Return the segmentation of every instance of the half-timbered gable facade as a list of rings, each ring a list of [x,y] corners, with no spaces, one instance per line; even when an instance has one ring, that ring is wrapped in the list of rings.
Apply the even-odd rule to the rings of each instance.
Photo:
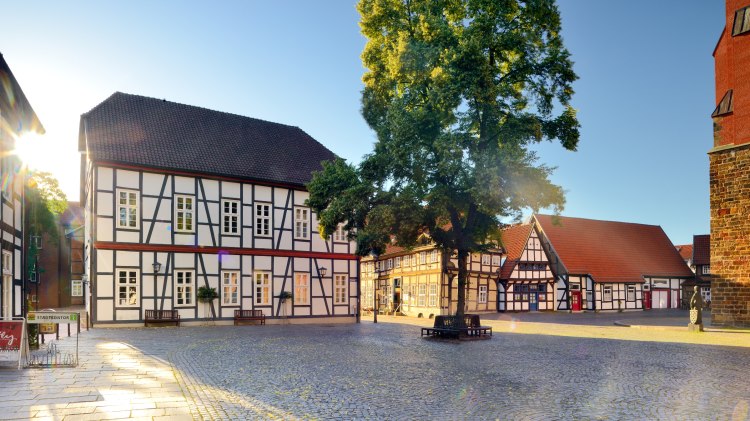
[[[556,310],[638,310],[652,308],[676,308],[680,306],[681,290],[682,283],[693,278],[692,273],[662,229],[658,226],[545,215],[533,215],[530,221],[536,228],[551,262],[551,267],[564,293],[558,293]]]
[[[361,294],[363,311],[369,312],[375,309],[382,313],[393,313],[427,317],[431,315],[450,314],[455,313],[457,304],[457,257],[446,259],[446,255],[439,250],[431,243],[408,250],[395,246],[388,246],[385,253],[377,258],[367,257],[362,259],[362,290]],[[470,255],[467,264],[469,278],[466,287],[466,312],[477,313],[497,312],[497,282],[499,271],[503,261],[503,254],[497,250],[483,253],[474,253]]]
[[[44,134],[44,129],[5,60],[0,53],[0,153],[0,175],[2,183],[0,187],[0,234],[0,270],[2,277],[0,288],[0,318],[8,319],[25,315],[26,309],[26,296],[24,269],[25,264],[24,245],[24,183],[21,163],[16,155],[12,153],[21,137],[27,133]],[[36,296],[29,296],[33,301]]]
[[[532,224],[523,224],[506,228],[502,233],[502,240],[508,256],[501,270],[500,283],[498,291],[498,311],[535,311],[554,310],[556,302],[555,297],[556,292],[555,279],[550,263],[540,237]]]
[[[82,117],[79,148],[84,154],[82,177],[83,197],[87,212],[86,231],[87,268],[92,290],[92,321],[111,324],[142,321],[146,309],[177,309],[183,321],[214,319],[231,320],[236,309],[261,309],[267,317],[313,320],[325,319],[352,320],[358,309],[358,261],[353,254],[354,246],[343,232],[323,240],[318,233],[317,215],[304,205],[308,195],[304,185],[325,160],[332,160],[335,155],[299,128],[140,96],[116,93]],[[220,297],[209,304],[197,302],[197,290],[204,285],[216,289]],[[283,300],[278,297],[282,291],[292,292],[293,300]]]

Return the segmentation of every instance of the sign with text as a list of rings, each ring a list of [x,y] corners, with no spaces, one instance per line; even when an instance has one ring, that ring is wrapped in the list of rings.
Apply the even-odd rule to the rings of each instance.
[[[14,320],[12,321],[8,320],[6,321],[0,321],[0,351],[19,351],[22,343],[23,331],[23,320]]]
[[[63,324],[77,323],[80,317],[79,313],[53,312],[28,312],[27,321],[30,324],[62,323]]]

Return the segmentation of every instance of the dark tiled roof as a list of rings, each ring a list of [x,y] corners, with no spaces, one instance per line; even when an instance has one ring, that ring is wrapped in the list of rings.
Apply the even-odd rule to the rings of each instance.
[[[710,235],[694,235],[693,240],[693,265],[710,265]]]
[[[502,267],[500,278],[503,279],[508,279],[516,266],[526,246],[531,231],[532,225],[530,224],[523,224],[514,226],[503,230],[501,238],[502,239],[503,247],[506,251],[507,257]]]
[[[312,172],[320,170],[322,161],[333,160],[335,155],[300,128],[158,99],[117,92],[88,112],[82,115],[78,149],[83,152],[88,144],[90,160],[107,161],[164,169],[168,169],[303,186],[310,181]]]
[[[596,282],[643,282],[643,275],[658,276],[692,277],[694,276],[660,226],[565,217],[555,217],[547,215],[535,215],[544,233],[570,274],[590,274]],[[553,224],[553,218],[560,222]]]
[[[0,113],[10,126],[9,128],[17,133],[28,131],[36,132],[42,134],[45,132],[38,118],[2,55],[0,53]]]

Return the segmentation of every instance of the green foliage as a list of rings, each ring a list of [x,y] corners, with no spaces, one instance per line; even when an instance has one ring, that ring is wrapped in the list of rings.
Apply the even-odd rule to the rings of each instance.
[[[459,313],[462,313],[466,279],[465,258],[470,252],[488,249],[499,236],[500,219],[520,216],[523,209],[564,208],[564,190],[548,180],[553,169],[540,164],[529,147],[537,142],[557,139],[565,149],[575,150],[580,136],[576,113],[569,103],[575,76],[569,54],[561,42],[559,14],[553,0],[360,0],[361,30],[368,40],[361,57],[367,70],[363,77],[362,115],[378,136],[374,151],[356,168],[340,160],[324,166],[309,185],[311,207],[319,214],[323,237],[329,235],[339,223],[346,222],[348,231],[355,228],[359,255],[380,251],[392,237],[402,246],[412,246],[419,235],[426,232],[441,249],[458,254]]]
[[[206,286],[202,286],[198,288],[196,295],[197,299],[202,302],[210,302],[219,297],[218,293],[215,288],[213,288]]]
[[[39,252],[31,237],[46,234],[48,239],[52,241],[59,241],[59,234],[57,222],[60,216],[67,208],[67,200],[66,196],[59,186],[58,180],[51,174],[46,172],[31,173],[26,180],[25,193],[26,224],[25,229],[26,241],[28,245],[27,266],[27,273],[31,273],[34,269],[36,258]]]
[[[285,302],[287,300],[293,299],[293,294],[289,291],[284,290],[279,293],[278,298],[279,298],[281,302]]]

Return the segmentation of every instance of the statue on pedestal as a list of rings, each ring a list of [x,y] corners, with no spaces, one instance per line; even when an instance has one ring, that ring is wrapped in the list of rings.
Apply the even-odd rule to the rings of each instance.
[[[690,300],[690,322],[688,326],[690,331],[703,331],[702,316],[702,309],[704,302],[702,297],[699,291],[699,287],[695,285],[694,289],[694,293]]]

